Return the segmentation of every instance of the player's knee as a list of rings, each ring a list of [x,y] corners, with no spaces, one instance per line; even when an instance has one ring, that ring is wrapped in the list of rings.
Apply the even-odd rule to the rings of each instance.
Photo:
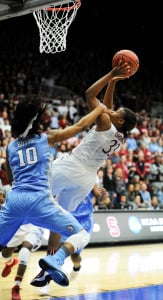
[[[76,234],[73,235],[69,237],[66,241],[67,242],[71,243],[73,246],[75,250],[73,251],[76,252],[81,249],[83,248],[89,243],[90,239],[90,235],[87,231],[83,229],[84,230],[82,230]]]
[[[31,251],[28,249],[24,247],[22,247],[19,252],[19,262],[20,264],[27,265],[29,260],[30,254]]]

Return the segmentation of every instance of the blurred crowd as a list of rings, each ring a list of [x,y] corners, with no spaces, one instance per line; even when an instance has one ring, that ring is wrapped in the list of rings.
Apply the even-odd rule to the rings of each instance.
[[[143,111],[144,115],[139,120],[136,127],[131,131],[122,148],[119,152],[115,151],[113,155],[106,160],[105,164],[101,166],[97,173],[97,178],[92,194],[92,200],[95,211],[101,209],[163,209],[163,122],[161,118],[149,116],[147,112]],[[2,98],[0,101],[0,185],[0,201],[3,202],[3,198],[8,188],[9,183],[7,178],[6,167],[6,148],[8,144],[13,138],[11,134],[11,121],[13,116],[14,108],[18,100],[12,102]],[[44,114],[40,128],[43,132],[47,132],[52,129],[64,128],[73,124],[80,118],[80,114],[74,98],[73,100],[63,103],[58,101],[55,105],[50,103]],[[76,147],[87,133],[87,129],[76,136],[58,144],[53,148],[54,159],[62,157],[71,153],[72,149]]]

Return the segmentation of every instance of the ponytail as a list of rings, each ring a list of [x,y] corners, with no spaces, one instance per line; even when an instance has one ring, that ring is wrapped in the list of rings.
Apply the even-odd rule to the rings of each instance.
[[[121,128],[121,132],[123,132],[125,138],[126,138],[131,130],[135,127],[137,122],[137,118],[136,113],[135,113],[131,110],[125,107],[124,109],[123,107],[124,111],[124,121],[125,121]]]

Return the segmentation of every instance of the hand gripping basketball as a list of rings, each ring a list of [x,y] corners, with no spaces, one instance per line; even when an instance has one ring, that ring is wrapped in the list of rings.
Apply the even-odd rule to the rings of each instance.
[[[116,52],[113,57],[112,60],[112,66],[113,68],[118,65],[120,61],[128,63],[130,67],[131,71],[132,72],[128,75],[130,76],[134,75],[137,71],[139,67],[139,59],[135,52],[134,52],[130,50],[121,50],[117,52]]]

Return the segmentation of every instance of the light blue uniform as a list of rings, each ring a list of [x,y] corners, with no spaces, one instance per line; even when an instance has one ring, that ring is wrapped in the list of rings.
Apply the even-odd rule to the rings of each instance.
[[[7,194],[5,203],[0,211],[0,245],[5,246],[22,224],[31,223],[37,226],[46,228],[57,233],[69,236],[78,232],[83,228],[72,215],[61,207],[54,200],[49,185],[49,180],[51,164],[53,158],[50,146],[48,145],[47,134],[42,134],[41,136],[37,135],[32,139],[24,141],[16,139],[8,145],[8,157],[14,180],[12,188]]]
[[[79,204],[76,210],[72,212],[72,214],[78,221],[82,226],[88,233],[91,233],[93,228],[93,206],[92,201],[93,193],[91,192],[86,198],[86,199]],[[68,237],[67,235],[62,235],[61,242],[64,242]],[[75,253],[80,253],[82,250],[82,249],[78,251]]]

